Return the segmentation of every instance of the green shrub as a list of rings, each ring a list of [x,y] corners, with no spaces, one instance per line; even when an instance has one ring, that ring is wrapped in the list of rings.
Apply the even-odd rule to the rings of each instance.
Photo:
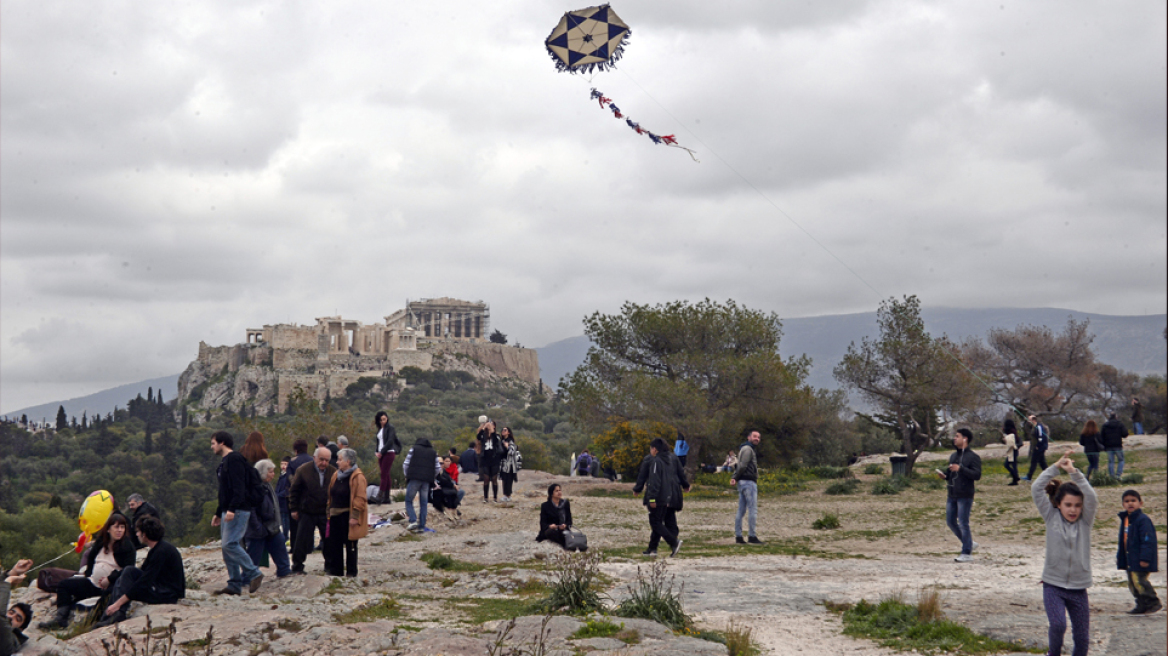
[[[737,624],[730,620],[723,635],[728,652],[728,656],[757,656],[760,652],[752,638],[752,630],[749,626]]]
[[[1121,483],[1125,485],[1130,485],[1139,484],[1143,483],[1144,479],[1143,475],[1139,473],[1130,473],[1124,475],[1121,479]]]
[[[479,571],[485,568],[481,565],[457,560],[446,555],[432,552],[425,552],[419,557],[431,570],[458,571]]]
[[[823,479],[850,479],[855,477],[850,468],[839,466],[830,466],[822,465],[820,466],[809,467],[804,469],[807,473],[816,478]]]
[[[538,609],[547,613],[563,611],[573,614],[586,614],[603,609],[603,600],[598,590],[599,565],[602,560],[600,552],[593,551],[580,554],[564,552],[553,557],[547,572],[550,594],[534,606]]]
[[[911,483],[907,477],[900,475],[894,475],[879,480],[874,483],[872,487],[872,494],[877,495],[893,495],[911,487]]]
[[[837,515],[833,513],[826,513],[812,523],[812,528],[817,530],[836,529],[840,527],[840,523]]]
[[[854,494],[857,490],[860,483],[858,479],[852,478],[833,483],[825,489],[825,493],[829,495],[841,495]]]
[[[568,638],[573,640],[615,636],[623,630],[624,624],[617,624],[604,619],[587,620],[584,626],[579,629]]]
[[[1090,483],[1094,488],[1107,487],[1112,487],[1121,485],[1121,479],[1111,476],[1107,471],[1096,471],[1090,478]]]
[[[387,596],[377,600],[363,604],[346,613],[336,613],[333,619],[342,624],[369,622],[381,619],[392,619],[400,616],[400,606],[397,601]]]
[[[844,634],[877,640],[882,646],[901,651],[912,651],[923,653],[985,654],[1022,651],[1018,646],[975,633],[965,626],[938,617],[940,599],[935,595],[923,595],[919,605],[911,605],[894,596],[886,598],[875,604],[862,600],[843,612]]]
[[[871,463],[864,466],[863,473],[869,475],[880,475],[884,474],[885,470],[884,465],[877,463]]]
[[[681,589],[674,591],[675,577],[666,575],[666,561],[660,558],[651,565],[647,574],[638,565],[636,578],[627,586],[628,594],[615,611],[618,616],[647,619],[652,620],[670,627],[675,630],[680,630],[690,625],[691,620],[684,612],[681,601]]]

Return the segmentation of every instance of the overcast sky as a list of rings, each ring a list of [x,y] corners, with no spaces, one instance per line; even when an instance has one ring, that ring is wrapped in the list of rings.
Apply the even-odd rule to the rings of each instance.
[[[557,73],[542,43],[564,11],[582,7],[551,2],[59,2],[4,0],[0,16],[0,411],[182,371],[202,340],[214,345],[242,342],[246,328],[336,314],[371,324],[416,298],[446,296],[489,302],[493,325],[528,347],[580,334],[585,314],[617,311],[621,303],[728,298],[787,317],[873,311],[882,298],[917,293],[926,305],[961,307],[1060,307],[1110,315],[1166,312],[1166,19],[1164,2],[716,2],[620,0],[613,6],[633,31],[618,70],[587,77]],[[594,85],[642,125],[698,151],[700,165],[680,150],[654,145],[588,99]]]

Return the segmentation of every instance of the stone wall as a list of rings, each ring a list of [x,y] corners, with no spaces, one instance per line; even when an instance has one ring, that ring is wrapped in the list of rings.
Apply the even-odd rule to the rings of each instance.
[[[317,346],[318,327],[314,326],[301,326],[282,324],[276,325],[265,325],[263,330],[265,342],[270,346],[277,349],[308,349],[315,350]]]
[[[462,354],[479,361],[501,376],[518,378],[532,384],[538,384],[540,380],[540,372],[537,352],[533,349],[521,348],[487,342],[483,343],[461,342],[432,342],[427,350],[435,353],[454,354]]]
[[[317,352],[315,348],[296,349],[288,348],[273,349],[272,366],[278,370],[289,370],[308,371],[312,367],[316,365],[317,359]]]

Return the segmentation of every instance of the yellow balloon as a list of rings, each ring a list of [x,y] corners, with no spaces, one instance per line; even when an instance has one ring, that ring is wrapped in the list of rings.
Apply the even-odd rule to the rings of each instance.
[[[103,527],[114,509],[114,498],[108,491],[99,490],[91,493],[84,502],[81,507],[78,518],[79,527],[85,533],[91,536]]]

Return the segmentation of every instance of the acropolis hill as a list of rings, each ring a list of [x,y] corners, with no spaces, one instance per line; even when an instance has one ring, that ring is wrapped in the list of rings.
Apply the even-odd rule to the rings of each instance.
[[[184,371],[178,381],[178,406],[187,408],[193,422],[200,423],[203,417],[225,411],[262,415],[284,411],[288,395],[298,388],[317,400],[344,395],[347,387],[361,378],[391,376],[405,367],[468,371],[477,377],[514,378],[532,385],[541,385],[537,351],[489,342],[489,306],[481,301],[473,302],[443,297],[408,302],[406,307],[385,317],[384,323],[367,324],[337,316],[317,317],[315,325],[277,324],[247,330],[244,342],[229,346],[211,346],[201,341],[197,358]],[[396,387],[401,379],[392,379]]]

